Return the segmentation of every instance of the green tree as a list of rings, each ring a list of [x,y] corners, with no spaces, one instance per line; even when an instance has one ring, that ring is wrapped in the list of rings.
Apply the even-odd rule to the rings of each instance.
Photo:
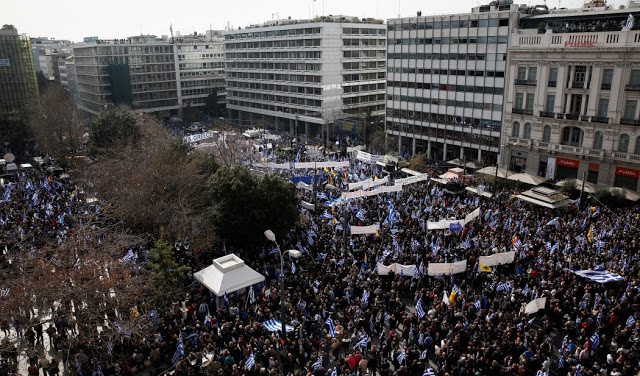
[[[579,189],[576,179],[566,179],[563,184],[560,188],[560,192],[562,193],[570,196],[576,189]]]
[[[224,240],[235,245],[248,245],[264,240],[263,231],[270,229],[281,239],[297,221],[299,217],[295,196],[295,187],[292,183],[277,175],[270,174],[260,178],[251,173],[248,168],[241,166],[237,166],[229,168],[225,167],[217,171],[208,181],[208,196],[210,204],[209,219],[217,234]]]
[[[606,188],[597,188],[593,195],[597,200],[593,204],[599,204],[604,205],[608,207],[618,208],[628,204],[625,193],[622,189],[612,188]]]
[[[224,104],[219,103],[218,93],[218,89],[214,88],[212,92],[207,96],[205,103],[205,108],[207,112],[210,116],[214,116],[219,117],[224,115],[226,108]]]
[[[192,269],[177,262],[172,245],[161,239],[156,242],[155,248],[149,252],[149,262],[145,271],[148,281],[148,286],[150,293],[148,302],[153,306],[161,305],[171,301],[182,294],[186,288],[187,284],[187,273]]]
[[[416,154],[412,156],[411,156],[409,160],[410,168],[416,171],[421,172],[427,172],[429,169],[430,163],[428,158],[426,154]]]
[[[9,150],[19,158],[28,150],[28,146],[30,145],[32,140],[29,130],[27,117],[21,113],[14,111],[7,117],[6,126],[2,127],[3,142],[8,143]]]
[[[394,136],[386,134],[384,128],[378,128],[371,136],[371,149],[373,153],[380,154],[385,154],[392,150],[396,150],[397,146],[397,138]]]
[[[137,143],[141,136],[140,128],[133,113],[127,107],[121,106],[102,112],[89,123],[89,150],[91,155],[97,155],[103,153],[109,153],[111,150],[128,145]]]

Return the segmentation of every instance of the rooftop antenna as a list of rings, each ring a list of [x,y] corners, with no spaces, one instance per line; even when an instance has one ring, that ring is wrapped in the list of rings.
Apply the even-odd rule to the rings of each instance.
[[[398,18],[401,18],[401,0],[398,0]]]
[[[173,32],[172,23],[170,25],[171,42],[172,44],[174,41],[174,36]]]

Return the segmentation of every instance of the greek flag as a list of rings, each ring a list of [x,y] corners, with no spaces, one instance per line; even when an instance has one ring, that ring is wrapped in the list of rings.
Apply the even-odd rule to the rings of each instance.
[[[10,288],[3,288],[5,289],[0,289],[0,297],[6,297],[8,296],[10,292]]]
[[[367,345],[370,341],[367,335],[365,334],[364,333],[361,337],[360,341],[356,344],[355,343],[354,348],[361,347],[366,347]]]
[[[592,346],[592,350],[594,350],[598,347],[599,343],[599,335],[597,332],[588,340],[590,341]]]
[[[559,224],[558,217],[557,217],[552,220],[546,223],[548,224],[545,225],[550,226],[557,226],[555,227],[559,226]]]
[[[402,364],[405,360],[406,358],[406,354],[404,351],[400,353],[397,358],[398,363]]]
[[[423,318],[423,317],[425,314],[425,312],[422,306],[422,302],[420,301],[418,301],[415,307],[415,309],[419,317],[419,318]]]
[[[630,13],[625,24],[625,27],[629,29],[633,29],[635,23],[635,19],[633,15],[631,14]]]
[[[366,212],[364,209],[360,209],[356,215],[356,219],[357,218],[364,222],[366,220],[365,216]]]
[[[631,326],[635,325],[636,321],[633,315],[634,314],[630,315],[626,322],[626,325],[629,327],[633,327]]]
[[[179,362],[181,358],[184,354],[184,346],[182,338],[180,334],[176,348],[176,351],[172,359],[172,363],[174,366]]]
[[[496,291],[509,291],[511,290],[511,286],[510,282],[507,282],[503,283],[498,283],[496,289]]]
[[[251,286],[249,289],[249,296],[250,302],[251,304],[255,303],[256,299],[255,298],[255,293],[253,288]]]
[[[204,322],[205,326],[210,327],[212,324],[211,316],[209,312],[207,312]]]
[[[397,213],[391,201],[392,200],[389,200],[388,205],[389,212],[388,215],[388,221],[389,227],[393,227],[394,221],[395,221],[395,217]]]
[[[337,373],[337,367],[335,367],[332,372],[331,375],[332,376],[338,376]]]
[[[361,302],[362,305],[366,305],[368,302],[369,297],[369,293],[366,289],[365,291],[364,289],[362,297]]]
[[[561,355],[558,360],[558,367],[559,369],[563,369],[565,365],[565,360],[563,355]]]
[[[523,291],[523,293],[525,296],[529,294],[531,290],[530,289],[528,285],[528,283],[527,283]]]
[[[542,370],[538,370],[540,371],[537,371],[536,376],[548,376],[548,372]]]
[[[122,262],[125,263],[125,264],[134,259],[135,256],[132,250],[133,249],[129,249],[125,256],[122,258]]]
[[[329,333],[332,338],[335,338],[337,334],[336,333],[336,328],[334,323],[330,316],[326,321],[326,323],[329,327]]]
[[[598,328],[600,326],[602,317],[602,311],[601,309],[597,317],[596,322],[596,327]]]
[[[586,301],[583,300],[578,308],[579,308],[580,312],[581,311],[586,308]]]
[[[328,200],[328,199],[327,195],[323,192],[321,192],[317,194],[317,198],[321,200]]]
[[[456,285],[453,285],[453,289],[455,293],[456,296],[461,296],[460,288]]]
[[[263,322],[263,325],[268,331],[273,332],[281,331],[282,327],[282,325],[280,321],[274,319],[270,319],[270,320]],[[288,325],[286,325],[286,331],[289,332],[293,331],[295,327]]]
[[[313,245],[314,243],[314,239],[310,233],[308,233],[307,236],[307,241],[309,245]]]
[[[245,369],[251,370],[255,364],[255,359],[253,354],[252,353],[246,361],[245,364]]]
[[[316,370],[322,366],[322,357],[320,357],[312,364],[312,368],[315,370]]]
[[[296,273],[296,267],[294,263],[292,261],[292,270],[291,268],[292,274],[294,274]]]
[[[6,201],[10,200],[11,188],[11,186],[8,186],[5,191],[3,198],[4,201]]]
[[[421,359],[426,359],[427,357],[427,350],[425,349],[421,354]]]
[[[326,211],[322,214],[322,218],[325,219],[333,219],[333,215],[329,213],[329,212],[325,210]]]
[[[481,302],[482,301],[478,300],[475,302],[475,306],[477,310],[480,310],[481,308]]]
[[[435,371],[431,367],[426,370],[425,371],[422,375],[423,376],[435,376]]]

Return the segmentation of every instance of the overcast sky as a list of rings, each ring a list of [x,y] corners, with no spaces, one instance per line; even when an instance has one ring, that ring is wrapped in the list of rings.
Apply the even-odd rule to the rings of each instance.
[[[0,0],[0,24],[13,24],[20,33],[25,33],[32,37],[45,36],[52,38],[80,41],[87,36],[97,36],[103,39],[123,38],[138,34],[169,35],[169,25],[173,23],[173,30],[186,34],[196,31],[201,33],[210,28],[224,30],[229,23],[235,29],[277,18],[309,18],[310,14],[321,15],[337,14],[361,17],[371,17],[383,19],[412,16],[420,9],[424,15],[468,12],[473,7],[479,4],[487,4],[489,0],[319,0],[233,0],[185,1],[111,0],[107,1],[65,0],[56,1],[32,0]],[[584,0],[547,0],[549,8],[558,7],[574,8],[582,6]],[[516,0],[515,3],[542,4],[545,0]],[[626,0],[609,0],[610,5],[626,4]]]

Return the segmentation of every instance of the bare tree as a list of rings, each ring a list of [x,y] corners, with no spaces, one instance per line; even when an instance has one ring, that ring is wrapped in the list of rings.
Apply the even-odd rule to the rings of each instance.
[[[75,156],[82,144],[83,135],[86,131],[84,125],[79,121],[77,111],[72,99],[66,91],[57,85],[51,85],[41,94],[39,102],[32,103],[29,118],[29,125],[40,150],[45,153],[64,159]]]

